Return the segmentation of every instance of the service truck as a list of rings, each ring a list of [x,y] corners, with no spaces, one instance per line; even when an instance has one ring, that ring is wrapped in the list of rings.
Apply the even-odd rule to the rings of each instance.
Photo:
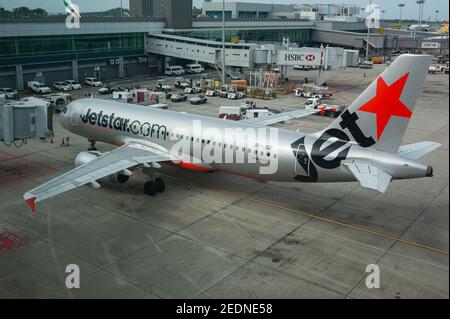
[[[329,116],[333,118],[339,116],[342,111],[342,107],[338,105],[328,104],[323,104],[320,98],[309,98],[305,103],[305,108],[308,109],[314,109],[318,111],[317,114],[320,115],[325,116]]]
[[[327,98],[332,96],[332,94],[328,93],[328,87],[314,84],[315,83],[304,83],[302,86],[294,90],[295,94],[295,96],[299,97],[312,98],[318,98],[322,99]]]

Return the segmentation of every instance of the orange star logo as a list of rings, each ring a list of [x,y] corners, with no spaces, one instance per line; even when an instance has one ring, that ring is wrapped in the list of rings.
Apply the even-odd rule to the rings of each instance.
[[[377,126],[377,139],[380,139],[391,117],[395,116],[407,118],[411,118],[412,113],[406,105],[400,100],[404,87],[409,76],[409,72],[403,76],[392,84],[388,86],[382,77],[378,77],[377,81],[376,96],[358,109],[362,111],[376,114]]]

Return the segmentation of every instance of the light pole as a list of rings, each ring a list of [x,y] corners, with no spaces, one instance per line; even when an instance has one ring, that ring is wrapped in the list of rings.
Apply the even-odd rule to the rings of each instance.
[[[226,60],[225,53],[225,0],[223,0],[222,20],[222,85],[225,85],[226,78],[225,67]]]
[[[439,10],[435,10],[436,15],[435,22],[436,30],[438,26],[438,18]]]
[[[366,48],[366,54],[365,61],[368,61],[369,51],[369,47],[370,31],[371,21],[367,20],[366,19],[367,26],[367,31]],[[370,10],[372,10],[371,5],[372,5],[372,1],[370,0],[369,3]],[[369,16],[365,19],[369,18],[371,13],[372,12],[368,12]]]
[[[398,5],[400,9],[399,24],[401,30],[402,24],[402,17],[403,9],[405,6],[405,4],[403,3],[402,3],[398,4]]]
[[[425,1],[426,0],[416,0],[416,2],[419,6],[419,23],[418,27],[419,31],[421,31],[423,14],[423,9]]]

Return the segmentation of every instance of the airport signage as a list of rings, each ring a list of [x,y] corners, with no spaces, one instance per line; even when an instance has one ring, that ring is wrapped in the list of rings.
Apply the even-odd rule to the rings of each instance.
[[[322,49],[300,48],[301,49],[289,50],[279,50],[277,54],[277,65],[299,65],[318,66],[322,66],[324,62],[324,50]]]
[[[440,47],[440,43],[438,42],[422,42],[422,48],[425,49],[439,49]]]

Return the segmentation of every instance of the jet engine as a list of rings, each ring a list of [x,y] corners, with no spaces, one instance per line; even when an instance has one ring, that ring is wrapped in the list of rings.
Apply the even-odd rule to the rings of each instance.
[[[105,153],[95,152],[81,152],[76,156],[75,161],[75,167],[78,167],[86,164],[94,160],[100,156],[104,154]],[[132,174],[131,170],[125,169],[115,174],[113,174],[109,176],[109,178],[110,182],[114,183],[125,184],[129,179]],[[95,185],[91,185],[95,188],[98,185],[99,188],[99,185],[97,184]]]

